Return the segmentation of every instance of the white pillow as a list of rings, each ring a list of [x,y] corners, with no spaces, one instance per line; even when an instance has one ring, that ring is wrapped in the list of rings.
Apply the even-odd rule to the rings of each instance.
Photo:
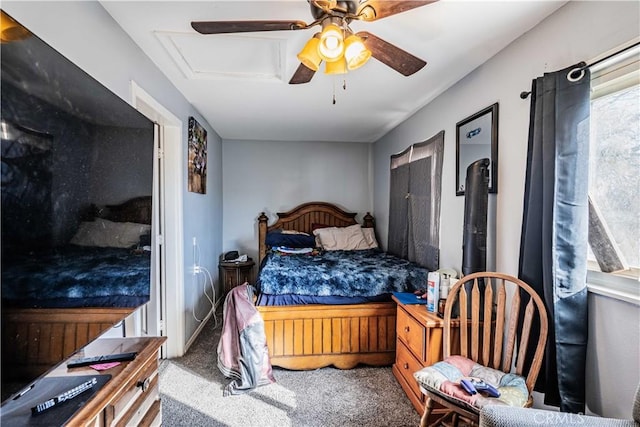
[[[334,227],[320,228],[313,231],[314,235],[318,238],[323,249],[328,250],[350,250],[369,249],[369,245],[361,228],[360,224],[356,224],[346,227]]]
[[[368,227],[366,228],[362,228],[362,231],[368,246],[368,249],[374,249],[379,247],[378,243],[375,236],[375,229],[372,227]]]
[[[71,244],[84,246],[128,248],[139,244],[140,236],[150,231],[150,225],[127,222],[114,222],[104,219],[99,218],[94,221],[81,223],[76,233],[70,241]]]

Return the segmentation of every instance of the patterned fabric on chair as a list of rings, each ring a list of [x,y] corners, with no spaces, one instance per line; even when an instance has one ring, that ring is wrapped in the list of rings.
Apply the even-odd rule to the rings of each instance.
[[[435,393],[442,394],[446,398],[457,400],[463,405],[480,409],[488,405],[503,405],[523,407],[527,404],[528,394],[525,378],[517,374],[507,373],[478,364],[467,358],[460,356],[451,356],[442,361],[423,369],[413,374],[421,387]],[[481,392],[470,396],[460,384],[460,380],[466,378],[473,378],[484,381],[497,389],[500,393],[500,397],[490,397]]]

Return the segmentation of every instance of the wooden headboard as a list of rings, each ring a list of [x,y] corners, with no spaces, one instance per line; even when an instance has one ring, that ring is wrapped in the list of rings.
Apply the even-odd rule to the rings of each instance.
[[[294,230],[312,234],[312,224],[321,224],[329,226],[344,227],[358,223],[355,219],[357,213],[347,212],[337,206],[327,202],[309,202],[300,205],[293,209],[287,212],[279,212],[276,214],[278,218],[272,225],[268,225],[268,218],[263,211],[258,218],[259,246],[258,265],[261,265],[262,261],[266,255],[267,251],[267,246],[265,242],[267,233],[275,229]],[[368,211],[363,218],[362,227],[369,228],[374,227],[374,218]]]
[[[143,196],[130,199],[118,205],[108,205],[104,207],[99,207],[93,204],[86,209],[80,218],[85,221],[91,221],[95,218],[101,218],[115,222],[130,222],[142,224],[151,224],[152,216],[152,196]]]

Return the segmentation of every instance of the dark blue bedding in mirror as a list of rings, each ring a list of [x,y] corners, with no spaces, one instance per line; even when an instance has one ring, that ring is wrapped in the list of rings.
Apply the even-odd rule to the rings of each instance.
[[[3,306],[11,307],[34,308],[113,307],[137,307],[149,301],[150,283],[150,252],[123,248],[83,247],[67,245],[48,252],[15,256],[3,261],[1,277]]]

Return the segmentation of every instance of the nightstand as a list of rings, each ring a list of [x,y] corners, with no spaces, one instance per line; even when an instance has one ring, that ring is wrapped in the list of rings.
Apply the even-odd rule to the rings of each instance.
[[[224,297],[233,288],[246,282],[253,285],[255,281],[254,267],[255,265],[254,261],[250,258],[245,262],[223,261],[222,255],[219,264],[219,274],[220,280],[223,285]]]
[[[392,368],[393,373],[415,408],[421,415],[424,410],[425,400],[414,377],[413,373],[442,359],[443,344],[442,339],[444,321],[434,313],[428,312],[424,304],[403,304],[393,297],[397,304],[396,337],[396,361]]]

